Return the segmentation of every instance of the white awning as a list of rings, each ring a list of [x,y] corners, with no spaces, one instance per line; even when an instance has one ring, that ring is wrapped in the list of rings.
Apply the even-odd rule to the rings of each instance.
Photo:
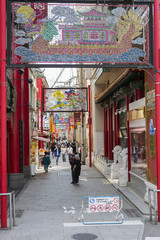
[[[50,142],[50,139],[36,136],[32,136],[31,138],[37,140],[46,142]]]

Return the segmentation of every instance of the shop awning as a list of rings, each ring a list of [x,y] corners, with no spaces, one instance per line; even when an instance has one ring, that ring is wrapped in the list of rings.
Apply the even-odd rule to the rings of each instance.
[[[36,136],[32,136],[31,138],[37,140],[46,142],[50,142],[50,139]]]

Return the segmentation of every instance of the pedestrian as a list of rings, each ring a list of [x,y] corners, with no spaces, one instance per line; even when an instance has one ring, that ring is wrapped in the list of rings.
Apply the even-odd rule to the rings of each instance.
[[[70,145],[67,149],[68,157],[69,162],[70,160],[70,156],[73,155],[73,149]]]
[[[63,162],[66,162],[66,156],[67,150],[65,145],[63,144],[61,148],[62,158]]]
[[[81,162],[81,146],[79,144],[78,150],[79,158]]]
[[[56,144],[54,142],[51,146],[52,157],[54,157],[54,153],[55,147]]]
[[[73,149],[73,153],[76,153],[76,145],[74,141],[71,145],[72,149]]]
[[[69,163],[70,161],[71,169],[71,175],[72,179],[71,184],[74,184],[74,175],[73,170],[75,158],[75,155],[71,155],[70,158]]]
[[[60,144],[56,145],[55,151],[54,151],[56,159],[56,165],[58,165],[59,158],[61,153],[60,145],[58,145]]]
[[[75,157],[75,159],[73,165],[73,174],[74,184],[78,184],[79,182],[79,178],[81,171],[81,163],[79,157],[79,156],[76,152]]]
[[[48,167],[50,164],[51,163],[50,158],[47,151],[46,153],[45,151],[45,154],[43,158],[43,164],[45,172],[48,172]]]

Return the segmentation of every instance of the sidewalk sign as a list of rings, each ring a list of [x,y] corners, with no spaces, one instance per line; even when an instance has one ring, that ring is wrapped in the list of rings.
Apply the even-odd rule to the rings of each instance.
[[[81,221],[82,221],[82,223],[86,225],[101,224],[122,224],[124,220],[123,215],[124,214],[120,214],[123,204],[122,197],[120,196],[84,196],[82,199],[82,207],[79,216],[78,220]],[[109,213],[117,213],[115,221],[97,222],[86,222],[85,223],[83,214],[84,210],[84,203],[85,199],[88,199],[88,213],[101,213],[103,212],[108,214]]]

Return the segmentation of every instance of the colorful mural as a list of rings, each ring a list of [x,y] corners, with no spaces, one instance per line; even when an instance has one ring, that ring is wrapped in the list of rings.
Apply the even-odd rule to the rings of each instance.
[[[36,5],[35,7],[33,3],[18,3],[14,2],[12,5],[13,17],[13,41],[12,50],[13,48],[12,64],[17,63],[17,59],[21,59],[19,63],[38,63],[42,62],[55,63],[126,63],[142,63],[143,61],[148,62],[149,56],[149,29],[148,25],[149,21],[149,7],[145,5],[133,6],[126,5],[120,6],[99,5],[69,4],[71,5],[64,4],[44,3]]]
[[[69,112],[87,111],[88,107],[87,96],[87,88],[80,88],[72,89],[74,88],[67,89],[61,88],[63,89],[55,88],[44,88],[44,112]]]

